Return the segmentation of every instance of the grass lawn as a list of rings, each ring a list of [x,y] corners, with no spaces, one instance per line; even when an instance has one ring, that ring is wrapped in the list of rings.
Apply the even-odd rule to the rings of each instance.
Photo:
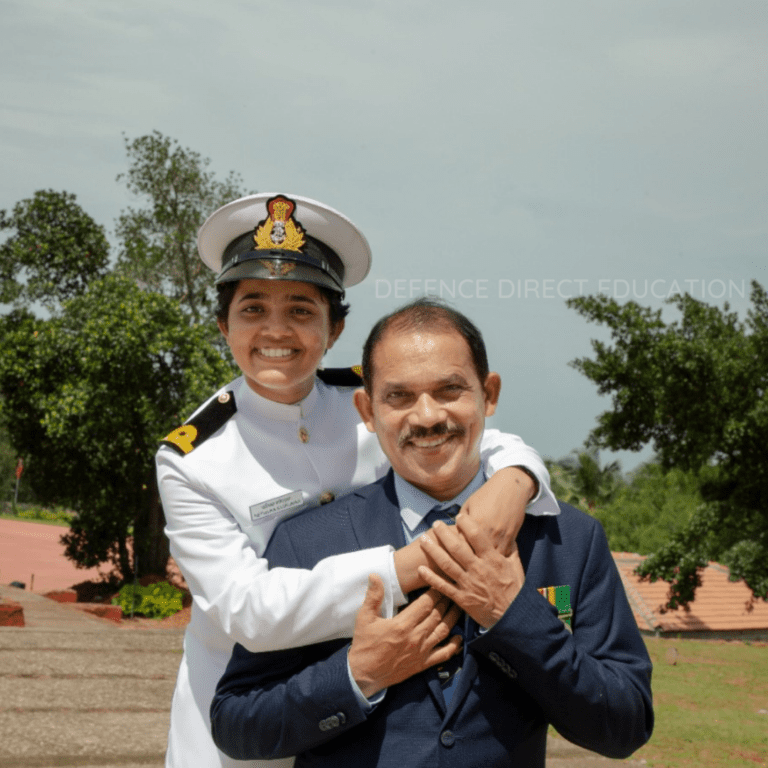
[[[634,755],[634,759],[645,759],[648,765],[657,768],[737,768],[768,766],[768,644],[647,638],[646,643],[654,665],[652,685],[656,720],[652,740]]]

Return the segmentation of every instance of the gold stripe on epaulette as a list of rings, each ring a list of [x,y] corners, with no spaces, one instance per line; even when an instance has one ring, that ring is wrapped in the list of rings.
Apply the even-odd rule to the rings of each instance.
[[[164,442],[172,443],[174,445],[186,455],[194,449],[194,442],[198,435],[198,431],[191,423],[177,428],[164,438]]]

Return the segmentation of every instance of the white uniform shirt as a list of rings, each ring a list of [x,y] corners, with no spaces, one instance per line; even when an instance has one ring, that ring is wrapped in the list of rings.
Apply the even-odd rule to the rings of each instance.
[[[351,636],[355,617],[364,596],[370,572],[381,575],[386,589],[385,610],[388,616],[404,601],[395,573],[391,547],[384,547],[327,558],[310,571],[295,569],[269,569],[261,555],[279,521],[305,508],[317,506],[329,493],[337,497],[380,478],[390,467],[375,437],[362,423],[352,401],[353,388],[330,387],[317,380],[312,392],[302,402],[292,405],[277,403],[255,394],[241,376],[211,397],[233,392],[237,410],[217,432],[183,456],[164,445],[157,453],[158,481],[172,553],[194,597],[173,703],[166,765],[176,768],[252,765],[292,765],[290,761],[232,761],[217,750],[210,737],[209,709],[215,686],[224,670],[236,641],[255,653]],[[558,509],[548,485],[548,474],[538,454],[518,437],[487,430],[480,445],[486,474],[507,466],[524,465],[536,474],[542,491],[527,511],[536,514],[557,513]]]

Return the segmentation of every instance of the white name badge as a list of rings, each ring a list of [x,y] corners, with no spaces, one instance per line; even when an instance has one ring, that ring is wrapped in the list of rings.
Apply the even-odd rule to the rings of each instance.
[[[288,511],[297,509],[304,504],[303,495],[301,491],[296,491],[250,506],[249,509],[252,522],[260,521],[278,514]]]

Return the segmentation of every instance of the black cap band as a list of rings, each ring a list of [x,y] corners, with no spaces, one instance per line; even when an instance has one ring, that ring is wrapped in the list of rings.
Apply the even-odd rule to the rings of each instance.
[[[325,279],[316,281],[309,278],[308,282],[317,282],[343,294],[344,266],[338,255],[324,243],[310,236],[306,236],[306,241],[301,251],[277,248],[255,250],[252,230],[236,238],[225,248],[222,259],[223,267],[216,280],[216,284],[242,278],[247,268],[241,268],[232,272],[233,268],[251,261],[257,262],[268,261],[291,263],[304,268],[293,274],[293,270],[284,269],[269,270],[269,277],[276,279],[305,279],[298,276],[312,274],[305,269],[309,267],[322,273]]]

